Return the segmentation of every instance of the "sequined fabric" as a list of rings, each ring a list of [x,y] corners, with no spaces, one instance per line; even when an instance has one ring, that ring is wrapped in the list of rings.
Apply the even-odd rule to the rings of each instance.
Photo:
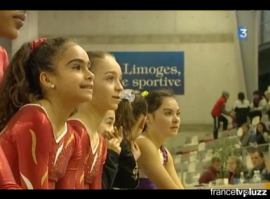
[[[165,147],[162,145],[160,148],[160,152],[162,155],[162,159],[161,157],[163,165],[166,166],[166,165],[168,161],[168,153]]]
[[[74,189],[75,185],[75,176],[78,165],[81,158],[81,147],[79,143],[80,138],[76,134],[72,127],[67,124],[66,129],[59,138],[55,139],[50,121],[45,110],[41,106],[33,104],[28,104],[21,108],[8,123],[6,127],[3,131],[0,137],[0,144],[5,154],[12,171],[14,177],[17,183],[24,189]]]
[[[99,141],[96,147],[92,150],[90,138],[87,129],[83,123],[78,120],[74,119],[70,120],[68,120],[68,122],[76,131],[80,136],[81,137],[82,153],[82,160],[80,164],[78,173],[77,174],[77,178],[81,178],[83,175],[83,179],[79,182],[81,182],[80,184],[76,185],[76,189],[102,189],[102,176],[103,166],[104,166],[107,154],[107,149],[105,140],[100,135],[99,137]]]

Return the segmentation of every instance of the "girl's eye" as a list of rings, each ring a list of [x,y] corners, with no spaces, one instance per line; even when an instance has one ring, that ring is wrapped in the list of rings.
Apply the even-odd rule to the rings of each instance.
[[[112,81],[113,79],[113,77],[111,76],[107,78],[108,81]]]
[[[81,69],[80,65],[77,65],[73,66],[73,69],[80,70]]]
[[[170,112],[166,112],[166,113],[164,114],[168,116],[172,114]]]

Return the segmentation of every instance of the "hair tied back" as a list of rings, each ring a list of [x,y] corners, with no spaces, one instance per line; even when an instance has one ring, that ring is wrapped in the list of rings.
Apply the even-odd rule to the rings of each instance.
[[[41,38],[38,40],[36,40],[31,43],[31,50],[34,51],[39,45],[47,40],[47,38]]]
[[[126,89],[122,91],[120,95],[120,100],[126,99],[127,100],[131,103],[135,100],[135,96],[132,91],[131,89]]]
[[[141,96],[145,97],[148,96],[149,92],[147,91],[143,91],[141,94]]]

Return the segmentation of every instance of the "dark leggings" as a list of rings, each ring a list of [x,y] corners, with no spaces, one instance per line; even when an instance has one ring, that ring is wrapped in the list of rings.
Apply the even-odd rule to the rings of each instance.
[[[222,121],[223,125],[223,131],[227,130],[228,126],[228,122],[227,118],[222,115],[221,116],[215,117],[213,117],[214,123],[213,137],[214,139],[218,139],[218,131],[220,127],[220,124]]]

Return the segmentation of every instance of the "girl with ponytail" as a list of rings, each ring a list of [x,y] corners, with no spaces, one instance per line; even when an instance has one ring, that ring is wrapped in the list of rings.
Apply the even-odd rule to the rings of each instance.
[[[79,104],[88,101],[92,98],[92,85],[93,75],[89,70],[90,62],[86,52],[79,46],[68,38],[59,37],[54,39],[41,39],[37,41],[25,43],[16,53],[9,64],[5,72],[3,80],[0,86],[0,144],[11,167],[12,172],[17,184],[18,184],[24,189],[74,189],[75,185],[75,176],[79,162],[81,158],[81,147],[79,143],[79,138],[72,128],[66,122],[69,116]]]
[[[121,95],[119,104],[115,114],[110,111],[106,114],[115,120],[115,123],[106,123],[106,116],[104,119],[104,124],[99,130],[107,139],[109,141],[117,136],[113,127],[120,128],[122,127],[123,133],[123,137],[122,141],[120,145],[122,151],[117,156],[108,150],[108,154],[106,162],[104,168],[103,172],[104,174],[102,179],[103,181],[103,187],[106,189],[135,189],[138,185],[139,180],[138,171],[137,161],[141,154],[138,146],[135,142],[138,136],[142,133],[144,126],[146,118],[147,110],[147,105],[146,101],[144,97],[145,92],[141,93],[127,89],[122,92]]]

